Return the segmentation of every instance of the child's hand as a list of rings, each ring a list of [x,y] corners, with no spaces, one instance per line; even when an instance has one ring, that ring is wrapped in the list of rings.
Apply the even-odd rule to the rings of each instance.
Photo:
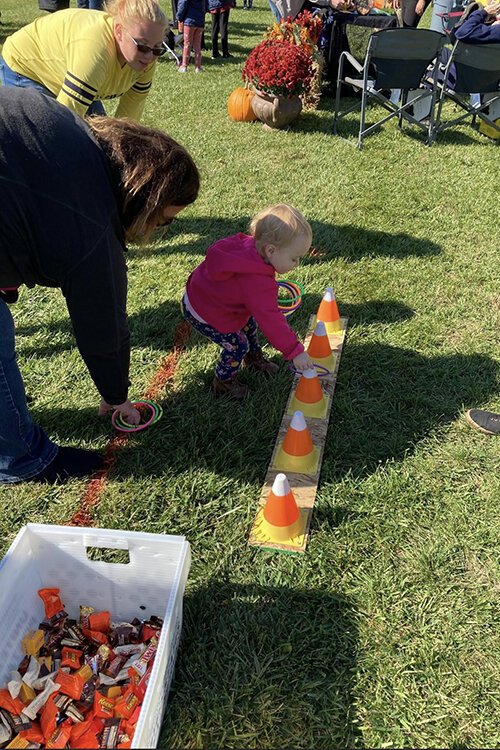
[[[314,364],[308,354],[305,351],[293,358],[293,364],[296,370],[302,371],[313,368]]]

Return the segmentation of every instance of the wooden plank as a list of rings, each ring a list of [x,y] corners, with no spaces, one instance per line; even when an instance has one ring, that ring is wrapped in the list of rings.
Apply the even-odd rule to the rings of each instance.
[[[302,512],[307,512],[303,539],[301,544],[286,543],[282,544],[264,540],[259,532],[259,510],[250,533],[249,544],[267,549],[289,552],[304,552],[307,544],[313,507],[315,502],[319,480],[334,391],[347,327],[348,318],[341,318],[341,329],[339,333],[327,334],[335,359],[334,369],[329,375],[321,378],[322,387],[328,400],[326,416],[322,418],[315,418],[307,417],[306,422],[311,434],[313,443],[319,454],[318,468],[314,475],[287,471],[288,480],[298,506]],[[273,467],[279,448],[282,443],[293,416],[290,407],[300,375],[296,374],[292,383],[291,389],[270,462],[258,502],[261,509],[265,504],[277,474],[282,472]],[[315,319],[314,314],[310,319],[308,332],[304,344],[306,350],[312,336]]]

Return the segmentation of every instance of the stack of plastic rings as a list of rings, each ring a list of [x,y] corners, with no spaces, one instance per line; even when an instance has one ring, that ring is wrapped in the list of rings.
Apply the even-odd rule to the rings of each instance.
[[[163,412],[162,407],[147,399],[142,399],[144,400],[131,402],[134,407],[140,410],[143,408],[149,411],[149,413],[144,421],[136,425],[128,423],[122,418],[119,411],[115,410],[112,416],[112,423],[116,430],[128,433],[134,433],[145,429],[155,423],[161,418]]]
[[[303,288],[297,282],[289,281],[278,281],[278,286],[292,296],[278,296],[278,309],[287,317],[294,313],[301,306],[303,293]]]
[[[316,368],[318,377],[326,377],[330,375],[331,371],[327,368],[319,364],[314,363],[314,367]],[[290,365],[289,368],[294,374],[302,374],[302,371],[297,370],[293,365]]]

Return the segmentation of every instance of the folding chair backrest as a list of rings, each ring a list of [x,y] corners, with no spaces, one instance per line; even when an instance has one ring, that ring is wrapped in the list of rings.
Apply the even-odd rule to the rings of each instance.
[[[380,89],[410,89],[419,87],[422,77],[430,63],[436,58],[446,40],[446,35],[432,30],[422,29],[398,28],[384,30],[376,32],[372,35],[367,52],[367,58],[373,67],[375,74],[375,88]]]
[[[457,41],[452,51],[452,60],[455,65],[456,77],[455,91],[459,93],[485,93],[498,91],[500,83],[500,44],[475,45]]]

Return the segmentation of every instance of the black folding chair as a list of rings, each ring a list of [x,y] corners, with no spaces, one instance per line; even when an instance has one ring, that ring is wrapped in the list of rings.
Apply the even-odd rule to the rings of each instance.
[[[333,132],[338,135],[338,122],[352,112],[360,110],[359,132],[357,146],[361,149],[365,137],[393,117],[397,117],[399,128],[404,120],[427,132],[427,144],[432,144],[434,128],[434,114],[437,91],[436,76],[439,54],[446,40],[445,35],[435,31],[424,29],[397,28],[378,31],[371,35],[364,62],[360,63],[349,53],[344,51],[341,55],[338,74]],[[361,91],[361,100],[340,112],[340,97],[342,84],[351,86]],[[369,101],[375,102],[385,108],[389,114],[366,128],[366,106]],[[416,103],[430,96],[430,111],[428,120],[424,123],[412,115]],[[433,73],[429,86],[418,93],[423,76],[429,66],[433,66]],[[358,74],[357,79],[344,75],[344,66],[346,62],[355,68]],[[391,101],[389,89],[401,89],[401,95],[397,103]],[[409,102],[407,93],[414,89],[415,96]]]
[[[471,117],[473,127],[479,118],[500,134],[500,128],[494,120],[498,117],[498,105],[500,101],[500,44],[475,45],[457,41],[452,50],[443,72],[443,77],[438,83],[439,93],[435,126],[435,135],[451,127],[461,124]],[[443,121],[443,106],[447,99],[452,101],[464,111],[459,116]],[[481,94],[481,102],[476,105],[471,101],[471,94]],[[497,114],[492,116],[493,111]]]

